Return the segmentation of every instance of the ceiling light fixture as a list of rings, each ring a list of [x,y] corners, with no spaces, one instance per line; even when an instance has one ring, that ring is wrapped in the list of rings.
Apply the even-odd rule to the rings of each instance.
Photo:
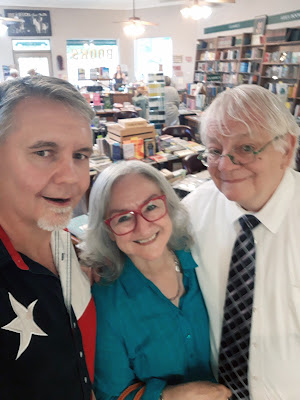
[[[180,10],[181,13],[184,18],[190,18],[194,20],[206,19],[207,18],[212,14],[212,8],[208,6],[201,6],[198,4],[198,0],[194,0],[194,4],[190,7],[186,7]]]
[[[124,26],[123,30],[126,35],[132,37],[136,37],[141,35],[145,32],[145,28],[144,25],[134,21],[133,21],[128,24]]]

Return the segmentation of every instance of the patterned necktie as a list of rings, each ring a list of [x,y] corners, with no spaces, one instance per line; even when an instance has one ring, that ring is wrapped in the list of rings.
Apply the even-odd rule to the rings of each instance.
[[[254,289],[255,271],[255,246],[252,231],[260,222],[257,218],[252,215],[245,215],[238,219],[242,228],[237,238],[233,250],[227,286],[222,329],[221,343],[219,353],[219,382],[230,388],[233,394],[232,399],[237,400],[244,400],[249,399],[248,378],[248,365],[252,310]]]

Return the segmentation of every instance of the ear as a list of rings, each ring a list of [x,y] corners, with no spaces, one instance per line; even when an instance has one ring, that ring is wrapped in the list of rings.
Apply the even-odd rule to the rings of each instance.
[[[292,159],[294,155],[294,150],[296,145],[297,139],[295,136],[289,133],[286,136],[287,147],[285,151],[285,153],[283,157],[283,163],[282,167],[288,167],[291,163]]]

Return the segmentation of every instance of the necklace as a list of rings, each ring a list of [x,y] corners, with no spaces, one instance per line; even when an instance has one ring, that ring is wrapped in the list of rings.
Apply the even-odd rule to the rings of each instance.
[[[171,252],[173,256],[175,267],[175,269],[177,277],[177,290],[176,295],[170,298],[168,298],[168,300],[173,301],[177,299],[180,294],[180,288],[181,290],[180,283],[180,274],[177,274],[181,272],[180,268],[180,264],[177,257],[173,251],[171,251]]]

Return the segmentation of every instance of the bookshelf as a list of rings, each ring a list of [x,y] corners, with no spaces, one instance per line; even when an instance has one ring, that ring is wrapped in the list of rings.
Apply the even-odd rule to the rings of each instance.
[[[249,84],[253,83],[258,84],[280,94],[281,90],[288,94],[287,102],[291,112],[300,114],[300,41],[284,41],[283,39],[287,37],[288,29],[282,29],[278,30],[267,30],[265,37],[251,34],[253,33],[245,33],[233,36],[220,36],[213,38],[198,39],[196,50],[194,77],[194,83],[202,82],[205,86],[207,95],[207,105],[212,101],[215,95],[229,87],[233,87],[240,84]],[[193,92],[188,95],[192,96]]]

